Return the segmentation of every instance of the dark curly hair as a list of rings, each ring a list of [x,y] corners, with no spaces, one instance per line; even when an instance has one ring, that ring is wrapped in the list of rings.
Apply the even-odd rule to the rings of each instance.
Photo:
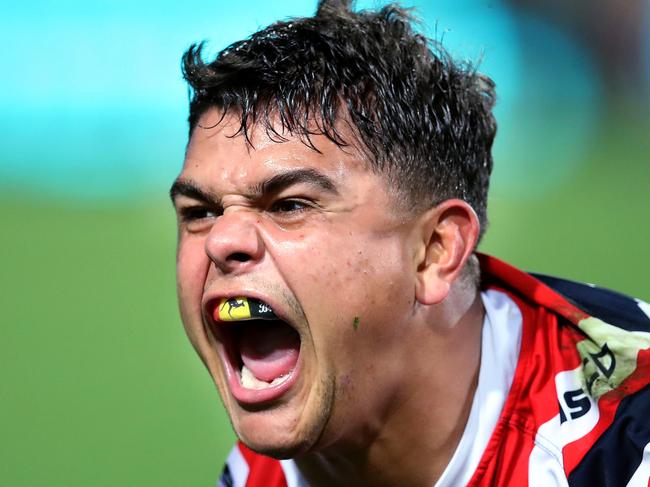
[[[233,109],[240,117],[241,124],[238,133],[248,140],[252,125],[259,124],[274,141],[282,142],[288,132],[316,150],[310,136],[322,133],[344,150],[348,145],[362,149],[374,171],[386,175],[412,210],[424,209],[450,198],[461,198],[468,202],[478,214],[483,234],[487,222],[486,201],[492,164],[491,147],[497,128],[491,112],[495,99],[493,82],[470,66],[455,63],[440,45],[415,32],[411,25],[413,20],[407,11],[393,4],[376,11],[351,12],[349,0],[320,0],[316,16],[275,23],[244,40],[233,43],[209,62],[202,60],[203,43],[192,45],[183,56],[181,69],[191,89],[189,124],[191,135],[203,113],[210,107],[218,107],[224,115]],[[343,120],[352,128],[352,136],[342,137],[339,122]]]

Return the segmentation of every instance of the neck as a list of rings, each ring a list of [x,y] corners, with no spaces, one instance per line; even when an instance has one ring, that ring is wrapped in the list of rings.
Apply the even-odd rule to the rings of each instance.
[[[311,486],[384,486],[402,485],[431,487],[440,477],[458,445],[467,421],[477,383],[480,360],[481,333],[484,311],[479,292],[463,289],[455,291],[414,327],[397,359],[408,365],[400,392],[392,397],[380,420],[375,420],[368,435],[368,425],[364,425],[363,440],[341,440],[321,450],[296,459],[297,466]]]

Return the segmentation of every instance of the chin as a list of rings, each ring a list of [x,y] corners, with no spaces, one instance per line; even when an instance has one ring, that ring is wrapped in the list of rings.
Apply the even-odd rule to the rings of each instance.
[[[318,404],[309,404],[309,400],[300,407],[296,407],[290,403],[272,409],[252,410],[243,409],[240,405],[235,406],[236,411],[230,411],[232,424],[239,439],[250,449],[261,454],[278,459],[287,459],[311,452],[316,450],[319,442],[326,428],[333,410],[333,388],[327,387],[318,392],[324,392],[317,400]]]
[[[280,421],[275,422],[270,419],[260,421],[260,418],[246,418],[248,420],[234,421],[235,432],[241,441],[249,448],[258,453],[278,459],[288,459],[306,453],[311,450],[319,435],[317,432],[292,429],[286,427],[284,422]]]
[[[267,441],[257,442],[247,441],[242,438],[239,439],[250,449],[258,453],[278,460],[291,459],[310,451],[310,444],[308,441],[298,442],[280,442],[276,443]]]

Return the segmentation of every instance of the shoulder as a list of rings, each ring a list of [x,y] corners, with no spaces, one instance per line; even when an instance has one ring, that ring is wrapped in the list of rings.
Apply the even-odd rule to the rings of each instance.
[[[639,299],[633,298],[612,290],[589,284],[580,283],[565,279],[541,274],[531,273],[532,276],[560,294],[577,307],[581,309],[591,316],[609,324],[630,331],[641,331],[650,332],[650,304]]]
[[[562,295],[569,301],[590,316],[580,324],[588,339],[595,347],[584,347],[590,362],[583,362],[584,379],[583,383],[594,405],[593,426],[566,451],[577,456],[569,476],[570,485],[647,485],[650,477],[650,422],[646,416],[650,408],[650,379],[648,375],[650,359],[650,305],[642,301],[608,289],[549,276],[535,274],[535,277]]]
[[[500,420],[484,458],[483,469],[498,477],[503,461],[514,468],[523,484],[544,485],[543,481],[568,479],[570,485],[636,485],[636,479],[643,479],[642,485],[647,485],[650,469],[650,423],[647,419],[650,403],[650,306],[642,301],[613,291],[554,277],[525,273],[491,257],[480,256],[486,285],[506,292],[519,306],[524,317],[522,345],[514,381]]]

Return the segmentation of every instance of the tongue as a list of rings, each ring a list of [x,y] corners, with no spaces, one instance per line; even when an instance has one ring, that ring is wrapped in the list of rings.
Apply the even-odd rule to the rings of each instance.
[[[242,324],[242,331],[239,344],[241,357],[244,364],[258,380],[270,382],[277,378],[288,374],[296,365],[299,353],[300,341],[297,332],[286,324],[280,321],[262,321]]]

